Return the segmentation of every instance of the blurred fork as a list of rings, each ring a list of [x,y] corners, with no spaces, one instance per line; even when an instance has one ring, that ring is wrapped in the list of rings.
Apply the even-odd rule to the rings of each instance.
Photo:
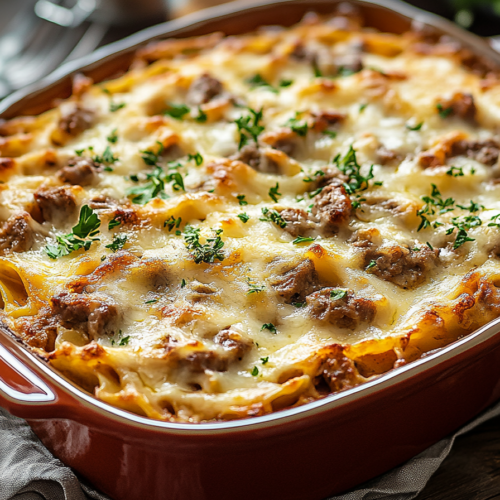
[[[62,63],[90,52],[98,46],[108,29],[109,25],[101,23],[90,23],[87,19],[97,6],[96,0],[62,0],[57,3],[53,0],[39,0],[35,3],[31,0],[25,2],[9,24],[9,29],[0,39],[0,98],[14,90],[38,80],[53,70]],[[70,3],[75,4],[69,8]]]

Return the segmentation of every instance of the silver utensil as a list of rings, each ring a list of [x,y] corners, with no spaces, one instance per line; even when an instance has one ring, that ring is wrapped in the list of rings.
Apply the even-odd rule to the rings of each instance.
[[[163,20],[165,15],[165,0],[18,0],[16,13],[11,13],[11,19],[4,23],[4,32],[0,37],[0,98],[17,89],[35,82],[51,72],[61,64],[92,52],[100,45],[112,24],[124,24],[152,19]],[[7,7],[0,4],[0,12]]]

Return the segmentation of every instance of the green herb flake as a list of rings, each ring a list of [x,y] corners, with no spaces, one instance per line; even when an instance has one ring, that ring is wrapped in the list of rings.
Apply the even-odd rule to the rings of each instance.
[[[426,242],[426,245],[431,249],[429,250],[434,250],[433,246],[428,242]]]
[[[254,376],[258,376],[259,372],[257,365],[256,367],[255,365],[251,372],[251,375]]]
[[[168,108],[164,113],[164,114],[173,118],[177,120],[181,120],[184,116],[190,112],[190,108],[187,106],[183,104],[168,103],[167,102]]]
[[[263,324],[261,328],[261,331],[266,330],[270,331],[271,333],[276,334],[277,332],[277,330],[275,326],[271,323],[265,323],[267,324]]]
[[[127,241],[127,235],[125,234],[116,234],[111,244],[106,245],[106,248],[108,248],[114,252],[115,252],[123,248]]]
[[[244,223],[247,223],[250,218],[245,212],[241,213],[236,216]]]
[[[126,105],[126,103],[118,103],[110,102],[109,109],[109,111],[113,113],[125,107]]]
[[[413,131],[420,131],[422,127],[424,122],[421,122],[416,125],[411,125],[407,123],[406,125],[405,125],[408,130]]]
[[[116,227],[120,225],[121,223],[121,221],[116,218],[116,215],[108,224],[108,230],[111,230]]]
[[[127,337],[124,337],[120,340],[118,345],[121,346],[126,346],[128,345],[130,340],[130,336],[125,336]]]
[[[340,300],[346,297],[347,297],[347,291],[345,290],[340,289],[330,290],[330,298],[333,300]]]
[[[351,195],[369,188],[369,180],[374,179],[373,170],[373,164],[370,168],[367,175],[365,177],[361,172],[361,167],[358,163],[355,151],[351,144],[347,153],[342,157],[337,155],[334,162],[339,170],[349,178],[347,182],[343,184],[344,187],[347,193]]]
[[[170,218],[164,221],[164,227],[167,227],[169,232],[170,232],[175,228],[179,228],[179,227],[182,222],[182,217],[176,218],[174,216],[170,216]]]
[[[279,193],[279,183],[277,182],[275,186],[270,188],[268,193],[271,199],[276,203],[278,202],[279,197],[283,196],[281,195],[283,194]]]
[[[294,80],[290,79],[281,79],[278,86],[283,88],[291,86],[294,82]]]
[[[182,279],[181,282],[181,288],[184,288],[186,285],[187,284],[185,279]]]
[[[269,360],[269,356],[266,357],[262,358],[260,358],[260,359],[262,363],[262,365],[263,365],[267,364]]]
[[[289,127],[293,132],[302,137],[306,136],[309,129],[309,126],[306,120],[297,118],[302,113],[297,112],[295,117],[288,119],[284,126]]]
[[[376,262],[373,260],[372,259],[366,268],[366,270],[370,269],[376,266]]]
[[[144,303],[148,305],[151,304],[158,302],[159,299],[152,299],[147,301]]]
[[[245,195],[237,195],[236,198],[238,199],[239,205],[244,206],[249,204],[247,203],[249,202],[245,201]]]
[[[446,172],[447,175],[455,177],[460,177],[464,176],[463,167],[461,167],[451,166]]]
[[[196,122],[201,123],[205,123],[207,120],[207,114],[202,110],[200,106],[198,106],[198,115],[194,118]]]
[[[436,106],[439,115],[442,119],[446,119],[453,111],[453,109],[451,106],[446,108],[445,109],[441,103],[438,103]]]
[[[203,159],[202,155],[198,152],[197,151],[194,155],[192,154],[188,154],[188,159],[189,161],[193,160],[195,162],[196,166],[198,166],[202,165],[203,161]]]
[[[240,136],[238,147],[240,150],[251,139],[257,144],[258,137],[265,127],[260,124],[263,117],[262,110],[256,111],[251,108],[247,108],[250,113],[250,115],[243,116],[235,120]]]
[[[247,295],[251,295],[251,294],[263,292],[265,289],[265,285],[258,285],[254,283],[249,279],[251,278],[247,278],[247,281],[249,289],[247,292]]]
[[[258,220],[266,222],[272,222],[279,226],[279,227],[284,228],[287,226],[287,223],[276,210],[269,210],[269,209],[265,207],[261,209],[264,216]]]
[[[322,134],[332,138],[336,138],[337,136],[337,132],[335,131],[326,129],[322,131]]]
[[[203,262],[208,263],[214,263],[216,260],[223,261],[225,257],[223,250],[224,244],[220,236],[223,232],[222,229],[213,230],[214,236],[206,239],[206,244],[200,244],[200,228],[196,228],[187,224],[184,231],[184,236],[185,244],[196,264]]]
[[[298,308],[302,308],[306,306],[306,302],[293,302],[292,304],[293,306]]]
[[[255,75],[251,77],[246,80],[246,83],[248,83],[252,89],[259,88],[265,88],[265,89],[274,93],[278,93],[278,90],[276,89],[259,74],[255,74]]]
[[[51,259],[56,259],[60,257],[65,256],[82,248],[88,251],[93,241],[99,241],[99,239],[94,237],[99,233],[99,228],[101,223],[97,214],[87,205],[83,205],[80,211],[79,222],[72,229],[71,233],[61,236],[56,237],[57,244],[46,244],[45,251]]]
[[[365,104],[361,104],[359,107],[359,113],[361,113],[365,110],[368,105],[367,103],[363,103]]]
[[[107,136],[107,141],[113,144],[117,142],[118,140],[117,130],[116,128],[112,130],[109,136]]]
[[[316,239],[312,237],[305,237],[299,236],[295,239],[294,239],[292,243],[295,245],[303,243],[309,243],[314,241]]]

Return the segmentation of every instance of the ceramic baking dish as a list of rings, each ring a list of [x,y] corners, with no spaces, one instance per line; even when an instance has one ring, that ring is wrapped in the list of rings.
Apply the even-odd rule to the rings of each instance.
[[[265,416],[225,423],[183,424],[154,421],[117,409],[99,401],[64,378],[31,353],[4,328],[0,328],[0,404],[14,414],[27,419],[34,431],[54,454],[101,490],[116,500],[211,500],[257,499],[318,500],[353,487],[409,459],[463,424],[500,397],[500,318],[474,333],[415,362],[387,373],[373,381],[300,407],[281,411]],[[217,31],[238,35],[264,24],[292,25],[310,10],[322,13],[331,13],[336,2],[331,0],[258,2],[241,2],[208,10],[179,20],[156,26],[100,50],[88,57],[62,68],[34,87],[17,93],[0,103],[0,117],[7,118],[22,114],[39,113],[48,107],[53,98],[69,96],[72,72],[81,71],[99,81],[126,69],[136,48],[150,41],[172,36],[195,36]],[[500,65],[500,57],[482,39],[461,30],[449,22],[398,1],[353,1],[362,9],[367,25],[398,34],[408,30],[412,21],[422,22],[458,39],[476,53]]]

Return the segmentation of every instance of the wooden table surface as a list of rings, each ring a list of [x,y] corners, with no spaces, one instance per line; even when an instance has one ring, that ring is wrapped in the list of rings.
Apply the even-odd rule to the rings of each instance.
[[[442,465],[431,479],[422,493],[418,496],[416,500],[483,500],[500,499],[500,416],[483,424],[469,433],[458,438],[450,454],[445,460]]]

